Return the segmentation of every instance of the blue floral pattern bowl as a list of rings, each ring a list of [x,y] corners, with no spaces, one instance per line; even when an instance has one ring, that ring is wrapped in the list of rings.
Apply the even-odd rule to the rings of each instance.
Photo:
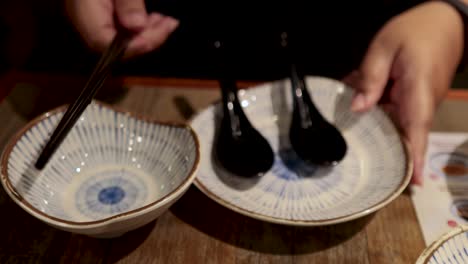
[[[141,226],[153,220],[161,214],[186,191],[194,179],[199,160],[199,146],[197,136],[189,126],[183,125],[156,123],[124,112],[118,111],[94,101],[82,115],[43,170],[39,171],[35,169],[34,164],[40,152],[64,113],[65,106],[47,113],[32,121],[14,137],[4,151],[2,158],[2,185],[13,200],[30,214],[55,227],[72,232],[98,237],[114,237]]]
[[[454,228],[450,231],[443,235],[437,240],[435,241],[424,250],[416,262],[416,264],[445,264],[464,263],[468,263],[468,226],[464,225],[461,225]]]
[[[335,124],[343,134],[349,147],[346,157],[338,165],[331,167],[312,166],[301,161],[291,148],[288,137],[292,107],[289,80],[282,80],[239,91],[239,98],[248,118],[270,143],[275,152],[276,159],[270,171],[261,177],[248,179],[232,175],[213,162],[212,151],[215,132],[220,116],[220,105],[216,104],[201,112],[192,121],[192,126],[199,136],[201,144],[201,165],[194,184],[204,193],[224,206],[251,217],[274,223],[311,226],[332,224],[348,221],[371,213],[383,207],[397,197],[409,183],[412,167],[406,146],[397,130],[387,115],[378,106],[365,114],[357,114],[350,111],[350,105],[353,95],[353,90],[340,82],[322,77],[309,77],[306,81],[315,104],[327,120]]]

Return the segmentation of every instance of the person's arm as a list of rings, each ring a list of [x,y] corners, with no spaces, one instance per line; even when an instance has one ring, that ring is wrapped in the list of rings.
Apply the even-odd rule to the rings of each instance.
[[[444,97],[452,82],[455,73],[461,60],[464,48],[464,24],[461,16],[451,5],[441,1],[429,1],[418,5],[392,18],[377,34],[371,43],[359,69],[348,76],[347,80],[357,91],[351,108],[356,111],[366,111],[384,99],[383,106],[401,129],[403,135],[409,143],[414,164],[414,170],[413,183],[422,183],[422,175],[428,136],[437,107]],[[384,91],[389,83],[388,98],[383,98]]]
[[[462,59],[458,69],[459,72],[464,71],[464,70],[468,64],[468,26],[467,28],[468,22],[468,0],[437,0],[435,1],[440,1],[445,3],[450,6],[458,12],[464,23],[464,47],[465,47]]]

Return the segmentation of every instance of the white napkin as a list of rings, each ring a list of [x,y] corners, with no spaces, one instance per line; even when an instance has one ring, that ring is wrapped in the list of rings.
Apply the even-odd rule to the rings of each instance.
[[[411,186],[412,198],[421,227],[426,245],[430,244],[442,235],[458,225],[463,224],[468,224],[467,220],[460,216],[460,211],[464,209],[466,216],[468,220],[468,133],[438,133],[430,133],[423,178],[423,186]]]

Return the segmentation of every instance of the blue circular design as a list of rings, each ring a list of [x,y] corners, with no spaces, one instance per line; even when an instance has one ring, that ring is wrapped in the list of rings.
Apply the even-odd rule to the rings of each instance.
[[[93,219],[99,219],[103,217],[117,214],[125,212],[146,201],[148,194],[147,186],[139,177],[131,171],[123,169],[119,171],[113,170],[103,171],[83,182],[75,194],[76,200],[75,204],[78,211],[84,215]]]
[[[303,177],[308,177],[313,175],[317,171],[318,167],[310,165],[300,159],[294,151],[290,148],[285,148],[280,150],[275,160],[272,170],[273,174],[284,180],[289,181],[294,181],[298,180]]]
[[[125,193],[123,189],[118,186],[113,186],[105,188],[104,188],[100,191],[98,195],[98,199],[101,203],[113,205],[119,203],[125,197]]]

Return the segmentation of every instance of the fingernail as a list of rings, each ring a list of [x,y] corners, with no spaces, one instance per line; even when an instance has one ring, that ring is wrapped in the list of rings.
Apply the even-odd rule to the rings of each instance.
[[[146,16],[144,13],[138,12],[135,12],[128,14],[126,18],[129,27],[142,27],[145,25],[146,21]]]
[[[366,98],[365,98],[364,94],[360,93],[354,99],[352,103],[352,108],[351,106],[352,111],[358,111],[362,110],[365,106],[366,102]]]
[[[162,21],[165,17],[165,16],[159,13],[151,13],[149,17],[150,23],[152,25],[154,25]]]
[[[174,31],[178,26],[179,25],[179,21],[173,18],[170,18],[168,22],[168,27],[170,31]]]
[[[423,161],[419,158],[415,158],[414,164],[413,181],[415,185],[422,186],[423,184],[423,178],[422,180],[423,174]]]
[[[417,186],[422,187],[423,183],[422,185],[422,180],[421,180],[418,178],[413,177],[411,181],[412,184]]]

